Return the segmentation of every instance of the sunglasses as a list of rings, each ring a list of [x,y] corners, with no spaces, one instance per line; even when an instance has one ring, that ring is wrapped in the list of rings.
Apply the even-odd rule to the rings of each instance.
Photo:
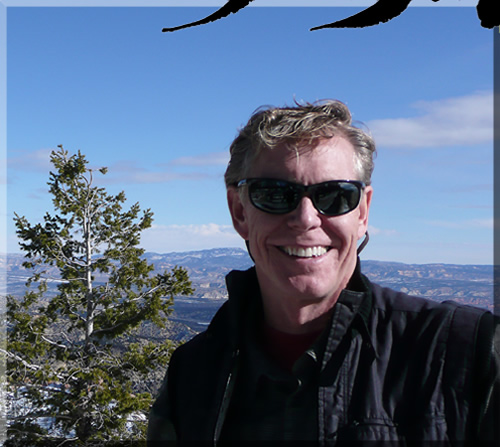
[[[339,216],[353,211],[359,204],[362,191],[366,186],[362,181],[342,180],[334,180],[307,186],[283,180],[262,178],[241,179],[237,184],[237,188],[247,184],[249,198],[254,207],[262,211],[273,214],[285,214],[295,210],[304,196],[309,197],[317,210],[322,214],[328,216]]]

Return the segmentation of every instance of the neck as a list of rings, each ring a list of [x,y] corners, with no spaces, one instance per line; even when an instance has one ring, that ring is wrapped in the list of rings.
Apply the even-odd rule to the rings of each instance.
[[[295,302],[291,300],[284,301],[263,295],[263,303],[266,322],[269,326],[280,331],[291,334],[303,334],[322,331],[328,324],[334,306],[340,293],[333,298],[310,302],[306,304]]]

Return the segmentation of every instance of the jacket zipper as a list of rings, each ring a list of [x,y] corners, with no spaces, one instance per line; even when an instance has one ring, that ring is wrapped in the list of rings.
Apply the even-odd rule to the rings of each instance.
[[[218,413],[215,428],[213,442],[215,447],[218,443],[227,412],[230,402],[234,388],[236,376],[237,376],[239,349],[237,349],[233,352],[232,361],[232,365],[226,383],[220,407]]]

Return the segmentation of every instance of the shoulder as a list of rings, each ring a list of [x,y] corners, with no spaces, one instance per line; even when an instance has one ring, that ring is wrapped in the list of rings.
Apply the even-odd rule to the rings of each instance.
[[[201,364],[206,358],[211,364],[215,359],[225,356],[234,351],[237,347],[242,321],[248,317],[250,307],[255,304],[260,293],[254,267],[246,271],[233,270],[226,277],[229,299],[221,306],[212,319],[207,329],[176,349],[170,363],[175,365],[179,362],[192,366]]]
[[[446,343],[452,343],[464,346],[474,346],[479,339],[491,339],[493,332],[481,328],[492,327],[492,314],[487,310],[457,303],[452,301],[438,302],[400,292],[371,283],[372,299],[371,323],[380,329],[382,325],[394,334],[411,334],[416,338],[425,343],[434,342],[440,340]],[[486,332],[488,336],[483,337]]]

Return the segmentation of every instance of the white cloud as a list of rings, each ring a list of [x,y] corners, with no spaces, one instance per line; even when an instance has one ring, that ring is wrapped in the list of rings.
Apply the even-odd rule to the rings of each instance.
[[[164,167],[159,170],[152,170],[139,166],[136,161],[129,161],[121,160],[106,167],[110,168],[105,176],[99,176],[98,180],[99,184],[150,184],[165,183],[178,180],[198,180],[210,177],[209,174],[202,172],[176,172]]]
[[[231,225],[220,225],[213,223],[208,224],[174,225],[154,225],[149,229],[144,231],[141,238],[141,246],[148,251],[163,253],[175,251],[186,251],[206,249],[226,247],[245,247],[244,242]]]
[[[494,226],[494,218],[488,218],[486,219],[474,219],[462,221],[427,221],[426,223],[429,225],[443,228],[454,229],[469,229],[478,228],[489,229],[493,230]]]
[[[396,230],[384,229],[377,228],[370,225],[368,227],[368,231],[369,235],[375,235],[390,236],[394,236],[399,234]]]
[[[406,148],[466,145],[474,145],[493,142],[493,94],[489,92],[477,92],[470,95],[434,101],[419,101],[411,106],[419,112],[418,116],[407,118],[382,119],[370,121],[366,123],[373,135],[378,146]]]
[[[109,166],[109,172],[102,182],[109,183],[129,183],[142,184],[163,183],[178,180],[198,180],[208,178],[214,175],[207,172],[203,172],[203,168],[211,166],[226,166],[229,160],[229,153],[221,152],[211,152],[213,153],[201,154],[197,156],[183,157],[178,158],[166,163],[160,163],[156,165],[156,170],[147,169],[137,165],[137,161],[118,161]],[[174,167],[189,168],[199,168],[194,171],[185,172],[176,171]]]
[[[145,168],[139,165],[137,160],[119,160],[105,166],[109,168],[108,173],[104,176],[99,175],[95,181],[100,184],[114,184],[118,183],[129,184],[145,184],[164,183],[177,180],[198,180],[210,177],[209,173],[200,170],[188,172],[179,172],[172,170],[171,166],[196,167],[227,165],[229,155],[222,152],[216,152],[193,157],[183,157],[176,159],[169,163],[156,165],[160,169],[153,170]],[[16,180],[12,172],[37,172],[46,174],[54,168],[50,161],[50,156],[53,149],[40,149],[32,151],[19,151],[7,160],[7,166],[10,171],[9,180]],[[89,164],[88,168],[97,169],[103,167]]]
[[[110,168],[110,170],[106,176],[99,179],[99,183],[108,184],[112,183],[131,184],[145,184],[164,183],[177,180],[199,180],[207,177],[207,174],[201,173],[179,173],[164,171],[150,171],[140,168],[126,172],[117,173]]]
[[[205,154],[201,154],[196,156],[182,157],[175,159],[168,163],[169,165],[174,166],[227,166],[229,159],[229,150],[224,152],[214,152]]]
[[[16,155],[7,159],[7,168],[26,171],[33,171],[47,173],[54,168],[50,162],[50,154],[54,149],[39,149],[32,151],[26,151],[24,150],[16,151]]]

